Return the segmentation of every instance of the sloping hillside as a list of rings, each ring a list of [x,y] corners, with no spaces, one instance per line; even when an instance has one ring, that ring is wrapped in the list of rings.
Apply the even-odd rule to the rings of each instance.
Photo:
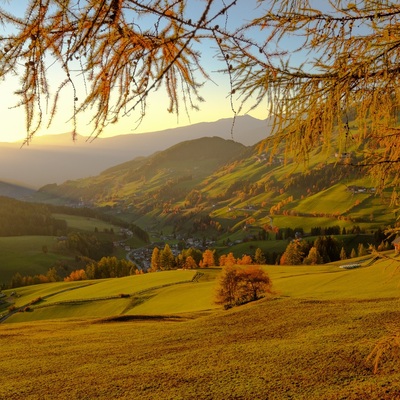
[[[5,196],[21,200],[29,199],[34,194],[35,190],[22,185],[20,185],[16,183],[6,182],[0,181],[0,196]]]
[[[100,206],[117,204],[122,203],[126,206],[132,204],[136,207],[146,207],[142,212],[153,209],[155,205],[160,206],[164,202],[173,202],[184,199],[189,192],[204,179],[228,162],[237,158],[246,147],[231,140],[225,140],[217,137],[211,138],[207,137],[177,144],[162,152],[155,153],[154,155],[133,160],[106,170],[96,177],[82,179],[75,181],[68,181],[61,185],[48,185],[40,189],[41,193],[53,196],[57,196],[74,201],[81,201]]]
[[[273,157],[259,146],[246,147],[232,141],[214,137],[183,142],[148,157],[137,158],[109,169],[95,177],[66,182],[61,185],[47,185],[40,190],[41,196],[51,201],[58,197],[71,202],[105,207],[147,230],[157,229],[177,233],[216,236],[221,240],[242,240],[250,236],[259,235],[260,230],[274,230],[289,227],[309,232],[314,227],[338,226],[347,230],[358,224],[364,229],[376,229],[392,223],[392,212],[389,207],[390,193],[377,197],[371,184],[362,174],[360,170],[343,161],[340,155],[330,152],[314,151],[306,164],[299,165],[278,155]]]

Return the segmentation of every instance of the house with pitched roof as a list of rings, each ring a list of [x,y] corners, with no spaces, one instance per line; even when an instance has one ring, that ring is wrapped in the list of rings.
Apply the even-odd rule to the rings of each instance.
[[[400,236],[398,236],[397,238],[396,236],[396,240],[395,238],[392,243],[394,247],[395,251],[396,254],[400,254]]]

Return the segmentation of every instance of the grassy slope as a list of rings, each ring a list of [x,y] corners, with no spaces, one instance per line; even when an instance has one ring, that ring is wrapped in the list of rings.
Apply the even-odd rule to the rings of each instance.
[[[0,397],[10,399],[51,399],[57,393],[57,399],[86,398],[109,399],[285,399],[327,400],[332,399],[395,399],[400,390],[398,366],[385,362],[379,374],[373,375],[371,364],[364,362],[374,343],[384,331],[380,324],[400,321],[397,300],[369,302],[342,301],[314,302],[291,299],[277,301],[262,301],[256,304],[225,312],[220,311],[197,319],[178,322],[166,320],[152,321],[140,320],[121,323],[95,324],[82,321],[65,323],[10,324],[1,327],[0,334],[2,341],[0,364],[4,383],[0,388]]]
[[[53,236],[19,236],[17,237],[0,237],[0,284],[9,282],[14,274],[18,272],[24,276],[29,275],[44,274],[59,260],[74,260],[74,254],[70,253],[65,249],[57,248],[57,239]],[[92,218],[62,214],[54,214],[55,218],[66,220],[69,229],[75,231],[82,231],[87,233],[94,234],[96,227],[99,232],[97,236],[102,240],[112,241],[122,239],[118,234],[120,227],[111,224],[103,221]],[[136,245],[140,246],[142,242],[134,236],[126,243],[132,246]],[[115,235],[107,234],[102,231],[114,229]],[[47,247],[47,255],[43,251],[43,246]],[[126,252],[122,252],[121,257],[125,257]]]
[[[104,317],[126,313],[139,299],[149,297],[149,291],[162,289],[171,285],[178,285],[177,293],[181,284],[191,281],[196,271],[181,271],[167,271],[162,273],[150,274],[113,279],[109,279],[94,281],[72,282],[64,282],[24,287],[16,291],[20,297],[16,298],[15,305],[20,308],[40,296],[43,300],[39,304],[32,306],[33,312],[17,313],[8,318],[7,322],[15,322],[74,317]],[[132,297],[120,298],[120,294],[128,294]]]
[[[82,398],[115,399],[289,399],[326,400],[343,399],[397,399],[400,393],[400,373],[396,359],[383,361],[378,374],[373,374],[373,363],[366,360],[377,340],[387,333],[387,328],[400,324],[399,291],[396,266],[385,261],[355,270],[339,269],[341,263],[311,267],[266,266],[277,293],[274,300],[267,299],[227,311],[208,307],[218,270],[207,270],[199,283],[173,285],[147,291],[137,306],[127,311],[136,319],[123,322],[108,322],[104,320],[85,320],[85,307],[78,319],[74,306],[64,306],[70,317],[76,319],[0,325],[0,367],[5,384],[0,386],[0,398],[50,399],[56,392],[59,399]],[[106,281],[59,295],[81,294],[110,286],[110,295],[136,282],[135,286],[151,289],[150,278],[159,280],[152,287],[159,287],[165,278],[178,283],[188,271],[174,271]],[[92,303],[102,310],[103,317],[114,307],[114,314],[120,313],[129,298]],[[143,314],[163,315],[167,318],[149,319]],[[22,314],[34,316],[39,310]],[[167,317],[176,314],[174,320]]]
[[[48,236],[21,236],[17,237],[0,237],[0,282],[8,282],[17,271],[23,275],[33,275],[42,273],[45,274],[50,267],[58,260],[60,259],[60,255],[55,248],[56,241],[54,237]],[[43,251],[43,246],[47,246],[48,250],[47,255]],[[68,257],[61,256],[63,259]]]
[[[53,214],[54,217],[58,219],[66,220],[69,229],[78,230],[83,231],[94,232],[96,227],[100,232],[107,229],[109,230],[113,229],[117,233],[121,228],[110,223],[93,218],[73,215],[61,214]]]
[[[17,313],[6,320],[10,322],[17,322],[40,319],[68,318],[72,316],[93,317],[102,317],[121,314],[135,315],[170,314],[208,310],[216,308],[213,302],[214,293],[219,269],[204,270],[204,275],[199,282],[191,282],[195,272],[179,270],[113,279],[68,283],[64,282],[26,287],[17,290],[19,297],[15,299],[15,305],[20,308],[38,297],[44,298],[39,304],[32,306],[33,312],[25,313]],[[376,297],[383,298],[398,297],[399,287],[396,279],[392,279],[396,268],[381,260],[371,266],[352,270],[338,268],[342,263],[317,266],[268,266],[264,267],[272,279],[276,296],[322,300],[330,300],[346,298],[357,299],[365,299]],[[120,299],[120,294],[129,294],[129,298]],[[115,310],[111,307],[115,301]]]

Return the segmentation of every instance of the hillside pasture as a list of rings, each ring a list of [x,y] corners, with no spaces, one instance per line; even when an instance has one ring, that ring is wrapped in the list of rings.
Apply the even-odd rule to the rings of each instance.
[[[22,275],[28,275],[45,274],[52,265],[60,258],[60,254],[64,260],[70,257],[62,255],[56,247],[56,238],[51,236],[18,236],[16,237],[0,237],[0,283],[4,283],[9,282],[14,274],[18,272]],[[43,245],[48,249],[47,254],[43,250]]]
[[[120,227],[104,221],[94,218],[74,215],[62,214],[53,214],[54,218],[65,220],[69,229],[76,231],[81,231],[94,232],[97,227],[98,232],[103,232],[107,230],[109,231],[112,230],[116,233],[119,233]]]
[[[130,305],[130,298],[115,298],[113,299],[107,299],[92,301],[79,301],[79,300],[58,304],[42,302],[37,307],[31,306],[32,311],[26,312],[18,312],[13,315],[6,321],[13,323],[48,320],[63,319],[82,319],[105,318],[111,315],[119,315]]]
[[[373,195],[368,197],[362,202],[358,205],[354,206],[351,211],[351,216],[356,219],[361,219],[365,221],[369,221],[368,225],[370,228],[386,226],[390,220],[390,194],[386,193],[384,197],[376,196]],[[393,209],[393,222],[396,217],[395,213],[395,209]]]
[[[56,295],[62,293],[78,289],[92,284],[97,281],[77,281],[73,282],[55,282],[43,284],[27,286],[15,289],[6,290],[5,293],[7,294],[16,293],[17,295],[14,299],[16,307],[21,307],[26,304],[39,297],[44,298],[51,297]]]
[[[176,286],[170,286],[163,288],[153,290],[145,294],[139,298],[136,306],[127,311],[127,315],[152,315],[156,312],[158,314],[164,315],[196,312],[213,310],[219,307],[214,304],[215,290],[216,286],[215,282],[201,282],[197,283],[191,282]]]
[[[17,313],[10,316],[6,321],[11,322],[31,321],[35,320],[79,317],[84,318],[102,317],[123,314],[139,303],[150,297],[149,292],[176,285],[180,286],[175,290],[179,294],[181,284],[191,282],[197,271],[188,271],[178,270],[119,278],[89,281],[69,282],[61,282],[24,287],[16,290],[15,306],[19,308],[29,304],[34,299],[41,298],[40,302],[30,307],[31,312]],[[207,290],[202,290],[202,296],[209,300],[212,306],[212,299]],[[200,301],[197,306],[190,306],[198,311],[203,309],[204,301]],[[13,291],[9,290],[4,292],[8,295]],[[171,306],[169,311],[176,312]]]
[[[330,400],[390,400],[397,399],[400,392],[400,376],[397,359],[387,360],[380,365],[379,374],[373,374],[373,362],[367,359],[377,340],[387,332],[384,326],[400,322],[398,299],[315,301],[288,298],[273,301],[265,300],[227,311],[219,310],[193,318],[148,318],[141,316],[122,322],[105,319],[95,321],[75,320],[11,324],[1,325],[0,366],[4,383],[0,386],[0,398],[33,400],[52,398],[56,392],[58,399],[139,399],[143,400],[164,399],[209,399]]]
[[[103,280],[86,287],[81,287],[85,282],[75,283],[75,290],[58,293],[60,303],[50,303],[48,307],[33,306],[33,312],[17,313],[4,324],[0,325],[0,367],[4,381],[0,388],[0,398],[33,400],[51,398],[56,392],[58,399],[84,398],[109,399],[198,399],[339,400],[398,400],[400,393],[399,357],[388,352],[378,365],[378,373],[374,374],[374,358],[368,358],[379,340],[400,325],[400,291],[397,265],[387,260],[370,263],[371,257],[356,259],[361,268],[350,270],[340,268],[343,262],[317,266],[263,266],[272,279],[275,294],[271,297],[228,310],[213,306],[212,300],[219,268],[199,270],[203,274],[193,282],[187,282],[197,271],[167,271],[124,278]],[[60,292],[66,282],[19,289],[20,300]],[[69,303],[60,301],[95,294],[110,295],[133,288],[139,291],[132,297]]]
[[[280,228],[284,228],[289,227],[293,229],[297,227],[303,228],[304,232],[310,232],[312,228],[319,227],[323,227],[340,226],[341,228],[346,227],[346,229],[354,225],[354,223],[332,217],[312,216],[306,218],[298,216],[293,215],[274,215],[273,218],[273,225]]]
[[[197,271],[188,270],[165,271],[121,278],[107,279],[94,281],[62,282],[26,287],[17,290],[18,297],[14,300],[16,307],[22,307],[38,297],[43,298],[40,303],[31,307],[32,312],[12,315],[7,322],[39,319],[79,316],[80,306],[82,317],[102,317],[122,314],[133,315],[147,315],[158,314],[167,315],[191,312],[198,312],[215,309],[214,298],[220,268],[199,270],[200,275],[193,281]],[[339,268],[344,262],[339,262],[326,265],[314,266],[262,266],[272,279],[275,297],[317,300],[357,299],[382,298],[394,298],[400,296],[400,280],[396,278],[396,266],[384,261],[378,261],[367,267],[370,257],[364,257],[360,262],[361,267],[353,270]],[[115,300],[115,310],[111,305]],[[73,311],[67,311],[69,305]]]
[[[107,297],[112,296],[116,296],[120,294],[128,294],[139,293],[154,288],[190,281],[197,272],[185,270],[173,270],[150,274],[137,275],[125,277],[91,281],[91,285],[82,287],[76,290],[63,292],[58,295],[52,296],[49,302],[58,302],[69,301],[77,299],[87,300],[87,299]]]
[[[270,266],[265,268],[271,278],[277,293],[283,296],[321,300],[350,299],[393,298],[400,297],[400,275],[397,274],[398,265],[389,263],[386,261],[377,261],[370,266],[366,267],[367,261],[361,262],[361,267],[353,270],[340,269],[340,265],[345,265],[347,261],[341,261],[331,265],[315,266],[300,266],[274,267]]]
[[[348,191],[346,186],[342,183],[333,186],[325,190],[311,196],[301,201],[295,208],[295,210],[301,213],[314,213],[319,214],[323,213],[330,214],[344,214],[353,207],[356,201],[361,202],[372,195],[368,194],[360,194],[354,195]]]

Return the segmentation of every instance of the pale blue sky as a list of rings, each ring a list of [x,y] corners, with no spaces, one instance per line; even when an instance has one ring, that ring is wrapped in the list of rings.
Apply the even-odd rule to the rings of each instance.
[[[127,116],[121,117],[118,123],[105,128],[102,137],[115,135],[156,131],[208,121],[213,121],[223,118],[230,118],[234,116],[228,94],[230,90],[229,77],[216,71],[225,67],[225,64],[218,63],[216,57],[217,50],[207,43],[200,48],[202,56],[202,65],[211,76],[213,81],[207,82],[200,92],[205,101],[199,104],[200,111],[188,110],[188,116],[182,103],[179,116],[168,113],[169,100],[162,90],[150,94],[147,101],[148,106],[144,120],[137,127],[137,122],[140,117],[139,111],[131,113]],[[7,76],[7,81],[0,81],[0,114],[2,122],[0,129],[0,142],[7,141],[20,141],[26,137],[25,116],[23,108],[13,109],[19,98],[13,93],[20,88],[19,78]],[[237,0],[237,4],[229,11],[228,16],[220,16],[214,23],[223,26],[226,22],[228,29],[241,26],[262,14],[258,7],[264,3],[256,0]],[[73,111],[74,95],[71,90],[64,90],[60,101],[57,115],[49,129],[46,129],[46,122],[38,134],[52,134],[63,133],[72,131],[73,126],[70,120]],[[24,6],[28,0],[21,0],[11,2],[7,0],[0,0],[0,6],[11,9],[13,13],[18,12],[23,16]],[[194,22],[204,8],[206,0],[188,0],[189,13],[193,13]],[[53,94],[64,77],[56,66],[52,66],[49,71],[52,76],[50,83]],[[78,117],[78,133],[87,136],[92,132],[92,127],[88,125],[89,115]],[[300,42],[295,33],[288,39],[283,42],[286,50],[290,56],[292,50],[297,49]],[[248,114],[256,118],[263,119],[268,117],[268,105],[264,103]],[[312,4],[317,3],[316,8],[329,9],[329,0],[312,0]],[[85,97],[84,85],[82,80],[77,79],[78,93],[79,100]],[[233,0],[214,0],[214,7],[217,11]],[[266,30],[261,31],[253,30],[250,35],[263,37],[267,34]],[[146,25],[146,21],[135,18],[135,23]],[[237,99],[234,103],[234,109],[239,109],[240,103]],[[6,35],[4,28],[0,26],[0,35]],[[42,109],[46,112],[44,103]],[[243,113],[249,110],[245,107]],[[212,8],[208,16],[212,15]]]
[[[205,102],[200,104],[200,111],[190,110],[188,117],[182,103],[179,117],[166,111],[170,101],[162,91],[152,93],[148,99],[148,108],[144,119],[138,128],[137,121],[140,115],[134,112],[125,117],[121,117],[119,122],[106,128],[102,136],[109,136],[132,133],[139,133],[167,129],[207,121],[213,121],[223,118],[231,118],[233,114],[228,96],[229,90],[229,80],[227,76],[213,72],[222,67],[216,61],[215,50],[205,45],[202,49],[202,57],[205,66],[215,82],[207,82],[200,92],[204,98]],[[7,76],[6,80],[0,81],[0,113],[2,122],[0,129],[0,142],[9,141],[20,141],[26,137],[25,116],[23,108],[11,108],[20,100],[14,93],[20,86],[18,77]],[[73,95],[65,90],[57,115],[49,129],[46,129],[46,123],[37,134],[54,134],[72,131],[72,123],[68,121],[73,109]],[[240,25],[250,20],[254,13],[256,1],[252,0],[240,0],[229,16],[228,24]],[[89,135],[92,130],[82,115],[78,120],[78,132],[83,135]],[[189,0],[189,6],[195,13],[198,8],[204,7],[204,0]],[[262,120],[267,117],[265,106],[249,114]],[[54,91],[61,80],[56,78],[58,73],[54,67],[52,73],[56,79],[50,81]],[[11,7],[15,13],[15,2],[9,3],[0,0],[1,7]],[[18,1],[20,7],[26,0]],[[221,19],[218,23],[224,23]],[[4,30],[0,34],[5,34]]]

